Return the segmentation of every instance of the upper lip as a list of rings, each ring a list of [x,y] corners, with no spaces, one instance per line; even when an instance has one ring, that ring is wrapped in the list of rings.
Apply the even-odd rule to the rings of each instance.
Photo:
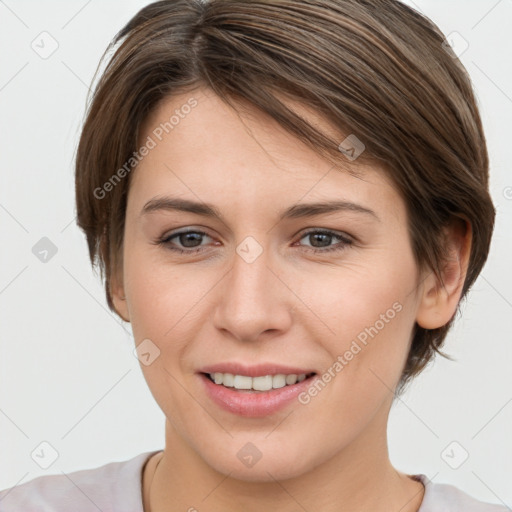
[[[200,369],[199,372],[204,373],[229,373],[235,375],[242,375],[252,377],[257,377],[261,376],[283,374],[287,375],[292,374],[298,374],[296,375],[315,373],[314,369],[287,366],[271,363],[263,363],[251,366],[236,362],[226,362],[206,366]]]

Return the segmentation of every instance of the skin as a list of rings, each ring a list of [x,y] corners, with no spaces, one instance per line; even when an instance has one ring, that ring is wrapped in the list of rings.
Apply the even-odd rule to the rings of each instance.
[[[404,202],[381,168],[362,165],[357,178],[345,171],[347,159],[340,153],[340,168],[336,168],[284,130],[276,122],[246,105],[237,113],[206,87],[167,99],[147,119],[141,133],[141,142],[193,95],[199,104],[143,159],[131,177],[126,216],[122,264],[112,284],[114,305],[121,316],[132,325],[136,345],[149,338],[161,352],[150,365],[140,365],[152,394],[166,416],[165,449],[150,459],[143,471],[144,512],[196,510],[220,511],[321,510],[382,511],[417,512],[423,498],[424,486],[390,465],[385,431],[394,393],[407,357],[415,322],[428,329],[444,325],[455,314],[467,266],[471,232],[457,223],[448,231],[451,255],[444,288],[430,271],[419,271],[411,249]],[[306,406],[297,402],[265,418],[244,418],[221,409],[206,396],[196,372],[204,365],[226,361],[283,363],[314,368],[320,376],[367,326],[372,325],[398,301],[402,309]],[[371,209],[376,215],[344,210],[312,217],[278,221],[280,211],[294,204],[341,198]],[[160,210],[141,216],[142,207],[152,198],[166,195],[215,204],[226,222],[187,212]],[[160,246],[155,241],[186,229],[208,232],[195,243],[204,251],[190,255],[173,252],[169,246],[192,250],[180,236]],[[253,236],[264,252],[249,264],[235,250],[246,236]],[[245,467],[236,454],[249,441],[263,454],[253,467]],[[311,228],[334,231],[353,241],[344,245],[334,236],[323,240],[302,234]],[[298,104],[289,104],[308,119],[315,114]],[[336,130],[321,119],[315,119],[324,130]],[[339,251],[313,253],[311,249],[325,250],[337,246]]]

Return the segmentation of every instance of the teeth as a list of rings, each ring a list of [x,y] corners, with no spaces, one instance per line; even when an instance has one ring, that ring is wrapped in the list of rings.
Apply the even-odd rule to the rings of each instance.
[[[272,387],[275,388],[281,388],[285,386],[286,384],[286,376],[283,374],[278,374],[274,376],[273,377]]]
[[[267,391],[273,388],[273,377],[269,375],[266,376],[263,376],[252,378],[252,389],[259,391]]]
[[[251,389],[252,387],[252,378],[247,376],[238,375],[234,375],[234,387],[237,389]]]
[[[223,385],[227,387],[234,387],[235,389],[244,390],[267,391],[271,389],[277,389],[303,381],[306,377],[306,374],[291,374],[287,375],[283,374],[261,376],[252,378],[252,377],[241,375],[235,375],[228,373],[215,372],[209,374],[211,378],[216,384]]]
[[[291,385],[296,383],[297,381],[297,375],[295,374],[289,374],[291,375],[287,375],[285,379],[287,385]]]
[[[215,380],[221,379],[221,383],[220,381],[219,384],[222,384],[227,387],[234,387],[234,377],[233,375],[228,373],[223,376],[221,375],[224,375],[220,373],[218,374],[214,374],[220,376]]]

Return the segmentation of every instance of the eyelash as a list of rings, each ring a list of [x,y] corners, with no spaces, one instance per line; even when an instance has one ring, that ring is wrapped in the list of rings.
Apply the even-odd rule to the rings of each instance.
[[[306,247],[306,251],[316,253],[324,253],[343,250],[348,246],[352,245],[353,241],[348,238],[329,230],[313,229],[302,234],[299,241],[311,234],[319,234],[332,236],[340,240],[341,246],[335,246],[328,248],[320,249],[322,248],[312,248]],[[199,230],[190,230],[188,231],[181,231],[168,236],[166,236],[156,241],[156,245],[161,245],[173,251],[183,254],[194,254],[206,250],[201,246],[186,250],[175,247],[170,244],[170,241],[175,238],[185,234],[192,233],[210,237],[206,232]]]

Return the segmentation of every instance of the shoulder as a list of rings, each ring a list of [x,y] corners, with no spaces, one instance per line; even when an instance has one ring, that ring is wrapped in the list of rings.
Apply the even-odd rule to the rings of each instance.
[[[142,469],[146,461],[158,451],[142,453],[128,460],[108,463],[99,467],[67,473],[40,476],[29,481],[0,491],[0,511],[5,512],[36,511],[53,512],[63,512],[71,510],[78,512],[85,512],[103,510],[129,512],[140,512],[142,508],[142,496],[141,485]]]
[[[452,485],[431,482],[426,476],[421,474],[414,477],[421,481],[425,487],[425,492],[422,504],[418,512],[502,512],[511,511],[507,506],[491,504],[477,500],[463,491]]]

